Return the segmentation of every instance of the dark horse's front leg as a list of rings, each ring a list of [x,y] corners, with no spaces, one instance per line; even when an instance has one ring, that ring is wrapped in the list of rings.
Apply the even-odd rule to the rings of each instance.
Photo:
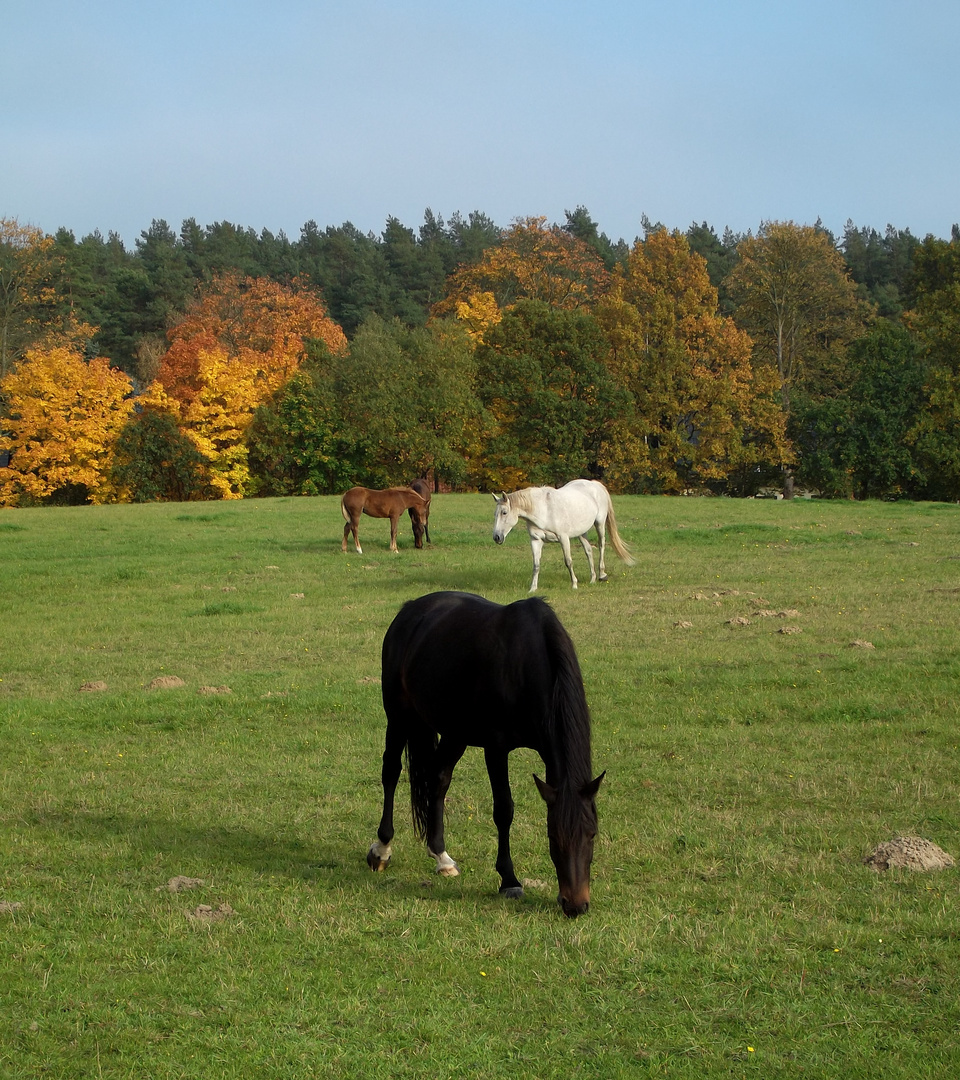
[[[383,811],[377,835],[378,839],[370,848],[367,855],[367,862],[371,869],[378,872],[385,870],[390,861],[392,854],[391,842],[395,832],[393,819],[395,791],[401,774],[403,749],[406,742],[406,735],[397,724],[388,721],[382,767],[382,783],[384,795]]]
[[[523,888],[515,873],[510,848],[509,836],[514,814],[514,804],[509,779],[508,752],[487,748],[485,752],[485,759],[493,796],[493,818],[498,831],[498,849],[496,868],[501,877],[500,894],[510,898],[520,898],[523,894]]]

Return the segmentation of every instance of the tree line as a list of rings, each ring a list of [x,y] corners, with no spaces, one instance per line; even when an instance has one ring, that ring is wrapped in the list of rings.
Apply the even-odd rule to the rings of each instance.
[[[561,223],[526,217],[503,229],[479,212],[445,221],[428,210],[417,232],[391,217],[380,235],[308,222],[296,240],[223,222],[204,227],[189,218],[178,232],[155,220],[128,251],[118,236],[53,234],[0,218],[0,506],[331,493],[356,483],[382,487],[424,475],[455,489],[500,489],[592,476],[623,492],[751,495],[774,485],[790,496],[798,484],[830,497],[960,499],[960,236],[916,238],[908,230],[847,227],[838,239],[819,223],[765,222],[755,232],[719,234],[705,222],[681,232],[647,220],[633,245],[608,237],[580,206]]]

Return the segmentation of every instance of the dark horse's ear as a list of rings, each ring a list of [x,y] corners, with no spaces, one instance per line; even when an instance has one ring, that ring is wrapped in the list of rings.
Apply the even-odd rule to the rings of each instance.
[[[580,793],[581,797],[585,799],[591,799],[595,797],[605,776],[605,771],[588,784],[584,786]]]
[[[539,792],[541,796],[548,806],[552,806],[556,800],[557,794],[556,789],[552,787],[534,774],[534,779]]]

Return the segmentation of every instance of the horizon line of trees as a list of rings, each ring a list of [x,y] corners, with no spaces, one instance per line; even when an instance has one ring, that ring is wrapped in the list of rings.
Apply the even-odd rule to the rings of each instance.
[[[831,497],[960,499],[960,232],[919,240],[907,230],[847,227],[839,240],[818,223],[764,222],[755,233],[718,235],[705,221],[681,232],[643,218],[644,234],[631,245],[609,239],[582,206],[559,224],[525,217],[504,230],[480,212],[444,221],[427,210],[418,232],[389,217],[381,236],[307,222],[298,240],[220,222],[203,228],[189,218],[178,233],[156,220],[128,252],[116,234],[53,235],[0,218],[0,506],[336,492],[357,482],[380,487],[425,475],[453,488],[510,488],[594,475],[617,491],[751,495],[762,487],[803,485]]]

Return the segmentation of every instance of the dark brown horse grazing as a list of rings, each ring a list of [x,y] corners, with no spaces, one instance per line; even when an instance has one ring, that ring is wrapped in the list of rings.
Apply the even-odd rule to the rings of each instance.
[[[469,593],[436,592],[406,603],[388,628],[382,648],[382,695],[387,724],[382,770],[384,801],[377,839],[366,856],[371,870],[384,871],[392,855],[394,797],[406,749],[414,824],[442,876],[454,876],[459,872],[444,845],[444,801],[455,767],[468,746],[482,746],[493,794],[493,815],[499,838],[496,868],[501,877],[500,894],[518,899],[524,893],[510,855],[509,834],[514,814],[507,757],[518,746],[536,749],[545,763],[546,781],[533,777],[547,808],[547,833],[559,887],[558,901],[565,915],[573,917],[586,912],[590,898],[590,871],[597,825],[595,798],[603,776],[591,778],[590,717],[574,645],[552,609],[540,599],[527,599],[503,606]]]
[[[396,541],[399,519],[406,508],[423,508],[424,500],[416,491],[407,487],[397,487],[380,490],[354,486],[342,495],[341,502],[341,511],[346,522],[343,533],[342,550],[346,553],[348,536],[352,532],[356,551],[362,554],[358,536],[358,528],[361,514],[379,518],[389,518],[391,527],[390,551],[398,552]],[[422,537],[415,537],[415,546],[422,549]]]
[[[416,548],[422,548],[424,536],[428,544],[432,543],[430,538],[428,525],[432,492],[429,484],[425,479],[416,478],[408,486],[419,493],[425,505],[419,508],[412,505],[409,509],[409,515],[411,519]]]

